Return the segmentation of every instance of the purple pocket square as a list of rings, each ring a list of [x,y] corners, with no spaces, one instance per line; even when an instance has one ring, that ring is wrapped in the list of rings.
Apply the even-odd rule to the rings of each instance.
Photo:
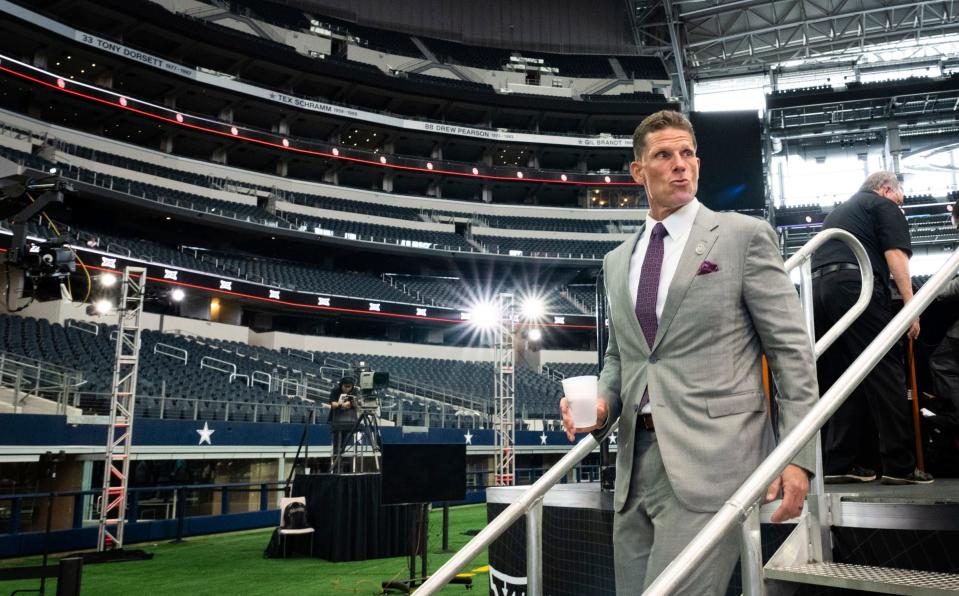
[[[719,270],[719,266],[716,264],[708,260],[704,260],[701,264],[697,273],[697,275],[704,275],[708,274],[713,273]]]

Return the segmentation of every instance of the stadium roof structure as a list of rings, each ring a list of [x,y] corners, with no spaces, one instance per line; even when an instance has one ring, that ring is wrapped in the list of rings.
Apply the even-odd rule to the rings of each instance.
[[[772,65],[804,60],[820,62],[849,61],[877,46],[908,41],[919,42],[941,36],[959,33],[959,16],[952,2],[884,0],[632,0],[634,35],[642,53],[663,55],[673,74],[687,80],[723,77],[767,70]]]

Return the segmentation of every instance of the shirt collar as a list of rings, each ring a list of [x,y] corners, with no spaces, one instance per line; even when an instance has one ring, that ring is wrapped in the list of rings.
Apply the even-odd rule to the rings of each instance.
[[[671,239],[677,240],[683,237],[688,233],[692,226],[698,213],[700,205],[698,199],[694,197],[690,202],[668,216],[661,222],[648,215],[647,216],[645,229],[651,231],[654,226],[658,223],[662,223],[666,229]]]

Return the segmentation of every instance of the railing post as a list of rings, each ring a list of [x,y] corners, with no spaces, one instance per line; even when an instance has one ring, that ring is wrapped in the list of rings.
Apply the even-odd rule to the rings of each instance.
[[[269,495],[268,484],[264,483],[260,485],[260,502],[259,506],[261,511],[266,511],[268,508],[268,499]]]
[[[128,491],[127,504],[126,521],[131,522],[136,522],[139,517],[139,491]]]
[[[756,503],[741,524],[741,569],[743,596],[766,596],[765,584],[763,577],[763,567],[761,535],[761,529],[759,517],[760,504]]]
[[[84,504],[84,500],[85,494],[81,492],[75,495],[74,496],[72,523],[72,528],[77,529],[82,528],[83,524]]]
[[[526,543],[527,575],[527,587],[526,592],[527,596],[542,596],[543,592],[542,579],[542,529],[543,497],[541,496],[532,502],[526,513]]]
[[[821,431],[814,436],[816,454],[814,475],[811,479],[807,502],[808,517],[804,521],[810,525],[810,555],[818,562],[832,561],[831,532],[827,515],[827,504],[823,478]],[[816,339],[812,277],[812,261],[811,255],[800,264],[800,297],[804,319],[812,348],[815,355]]]
[[[10,534],[17,535],[20,529],[21,507],[21,498],[13,498],[11,501],[10,526]]]
[[[19,413],[19,405],[21,400],[20,395],[22,380],[22,369],[18,368],[16,372],[15,384],[13,392],[13,400],[12,404],[13,408],[13,413]]]
[[[174,493],[175,503],[176,525],[176,535],[173,543],[179,543],[183,541],[183,537],[185,521],[185,510],[187,505],[186,500],[186,493],[185,488],[181,486],[176,488]]]
[[[227,514],[230,512],[229,491],[229,486],[223,486],[220,490],[221,511],[220,512],[221,515]]]

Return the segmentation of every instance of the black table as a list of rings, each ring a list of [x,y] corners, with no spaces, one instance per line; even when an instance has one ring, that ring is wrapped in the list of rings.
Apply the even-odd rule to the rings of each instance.
[[[381,474],[314,474],[299,475],[294,479],[292,496],[306,496],[307,512],[310,524],[315,530],[313,537],[313,556],[336,562],[364,560],[408,555],[411,549],[410,542],[415,527],[416,513],[414,506],[381,506]]]

